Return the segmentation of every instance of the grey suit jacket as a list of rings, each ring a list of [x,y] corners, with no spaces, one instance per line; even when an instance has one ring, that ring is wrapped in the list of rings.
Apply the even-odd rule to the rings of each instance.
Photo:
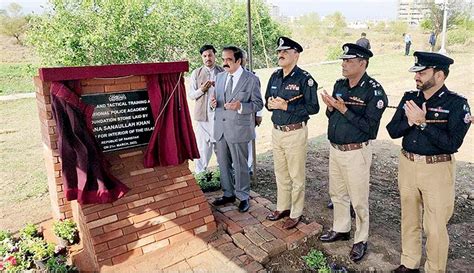
[[[254,115],[263,108],[263,103],[260,88],[260,82],[257,76],[248,71],[244,70],[235,88],[230,96],[225,99],[225,85],[228,74],[227,72],[222,72],[217,75],[214,93],[217,101],[217,106],[215,110],[214,137],[218,142],[224,136],[227,142],[234,143],[248,142],[255,138],[255,120]],[[224,109],[224,103],[239,100],[242,105],[242,110],[240,114],[236,111]]]

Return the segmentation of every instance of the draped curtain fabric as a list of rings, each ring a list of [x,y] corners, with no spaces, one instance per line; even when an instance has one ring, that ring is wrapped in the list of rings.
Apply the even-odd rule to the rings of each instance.
[[[112,202],[125,195],[130,189],[109,173],[105,159],[96,141],[92,131],[92,115],[94,111],[94,107],[83,103],[77,94],[70,89],[63,83],[57,82],[53,82],[51,86],[52,111],[57,127],[59,153],[62,163],[62,176],[65,194],[68,201],[77,200],[79,204],[106,203]],[[77,81],[71,85],[78,87]]]
[[[189,113],[186,96],[183,74],[174,73],[166,74],[151,75],[147,76],[147,87],[151,106],[154,119],[157,120],[155,128],[149,142],[144,158],[144,167],[179,165],[189,159],[199,158],[199,153],[197,147],[191,119]],[[165,104],[169,100],[168,105]]]

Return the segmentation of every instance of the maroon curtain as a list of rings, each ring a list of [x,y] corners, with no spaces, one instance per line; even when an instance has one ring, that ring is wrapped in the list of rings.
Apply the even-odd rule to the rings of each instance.
[[[77,94],[69,89],[65,84],[58,82],[53,82],[51,86],[52,108],[53,116],[57,125],[58,143],[59,153],[62,163],[62,176],[65,193],[67,200],[77,200],[80,204],[103,203],[113,202],[127,193],[130,189],[109,173],[105,159],[96,141],[92,131],[92,115],[94,111],[94,107],[83,103]]]
[[[152,135],[149,142],[144,158],[144,166],[148,167],[176,165],[182,164],[185,160],[199,158],[199,153],[197,147],[194,133],[187,103],[183,74],[173,73],[147,76],[147,87],[153,115],[155,120],[159,117]],[[169,98],[169,102],[166,104]]]

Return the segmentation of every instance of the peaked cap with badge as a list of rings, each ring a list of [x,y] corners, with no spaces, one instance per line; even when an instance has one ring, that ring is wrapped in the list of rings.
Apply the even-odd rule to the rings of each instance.
[[[373,54],[370,50],[356,44],[351,43],[347,43],[342,46],[342,48],[344,52],[342,56],[340,56],[340,59],[346,59],[359,58],[368,59],[373,56]]]
[[[303,52],[303,48],[300,44],[293,40],[287,37],[282,36],[277,39],[277,47],[276,49],[277,51],[282,50],[293,49],[300,53],[301,52]]]
[[[433,68],[448,69],[450,65],[454,63],[454,60],[442,54],[430,52],[417,51],[413,54],[415,58],[415,64],[409,70],[409,72],[418,72],[424,70],[428,68]]]

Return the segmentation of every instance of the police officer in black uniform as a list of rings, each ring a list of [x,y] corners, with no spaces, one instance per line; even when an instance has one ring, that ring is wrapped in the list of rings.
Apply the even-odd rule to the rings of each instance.
[[[318,113],[319,109],[317,94],[317,83],[310,74],[297,66],[299,55],[303,50],[301,45],[287,37],[280,37],[277,41],[278,63],[281,68],[275,71],[269,80],[265,96],[266,108],[272,112],[272,120],[274,127],[272,134],[273,154],[275,174],[277,186],[277,210],[268,215],[267,219],[275,221],[289,215],[283,226],[287,229],[294,228],[300,220],[304,207],[305,185],[305,168],[307,153],[307,147],[308,129],[306,125],[310,115]]]
[[[445,80],[449,73],[449,66],[454,62],[451,58],[437,53],[423,52],[415,52],[415,65],[408,70],[415,73],[417,91],[410,91],[405,93],[391,121],[386,127],[392,139],[403,137],[399,165],[398,180],[401,204],[401,227],[402,245],[401,264],[394,272],[419,272],[422,249],[421,233],[423,227],[426,234],[426,248],[427,258],[424,268],[426,272],[440,272],[446,270],[449,241],[446,225],[453,213],[454,205],[455,162],[453,154],[457,152],[462,143],[470,125],[470,109],[466,99],[448,89],[444,84]]]
[[[362,259],[366,253],[369,228],[369,206],[368,202],[369,190],[370,169],[372,157],[372,146],[369,142],[377,137],[381,117],[388,103],[387,97],[381,85],[374,79],[367,75],[366,71],[370,57],[374,56],[370,50],[355,44],[349,43],[343,45],[344,55],[342,55],[342,73],[344,77],[336,82],[331,97],[324,91],[322,95],[323,102],[327,105],[326,113],[329,119],[328,130],[328,138],[331,144],[330,149],[329,176],[329,191],[334,207],[333,229],[320,236],[321,242],[332,242],[340,240],[349,240],[351,226],[350,205],[352,201],[356,216],[356,230],[354,236],[354,242],[350,255],[351,260],[358,261]]]

